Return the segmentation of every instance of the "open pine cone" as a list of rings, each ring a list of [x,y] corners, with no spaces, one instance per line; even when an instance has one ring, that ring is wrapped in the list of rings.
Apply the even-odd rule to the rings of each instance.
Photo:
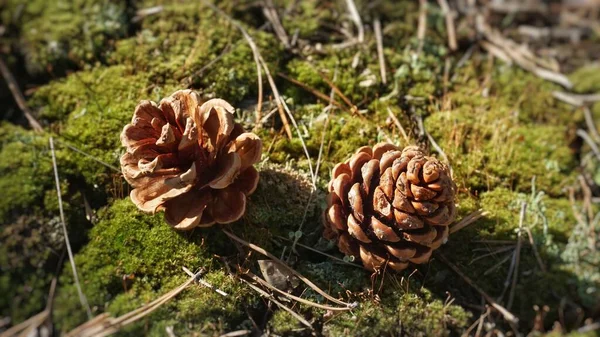
[[[178,229],[188,230],[197,227],[206,227],[216,223],[228,223],[238,220],[245,212],[246,196],[254,192],[260,176],[252,165],[260,160],[262,148],[261,140],[254,133],[244,133],[242,127],[233,120],[234,107],[222,99],[213,99],[201,104],[197,95],[192,90],[179,90],[157,104],[151,101],[142,101],[137,105],[131,124],[125,125],[120,138],[127,151],[121,158],[121,167],[125,178],[133,187],[130,197],[140,210],[153,213],[164,209],[166,222]]]
[[[323,236],[328,239],[337,239],[338,247],[344,254],[355,257],[361,260],[365,268],[372,271],[388,267],[398,271],[407,268],[410,262],[420,264],[428,261],[433,251],[441,246],[447,239],[449,232],[448,225],[455,219],[455,186],[449,174],[447,166],[435,158],[426,156],[417,146],[408,146],[401,151],[393,144],[379,143],[372,148],[367,146],[360,148],[348,161],[336,165],[333,170],[333,177],[329,185],[328,207],[324,214],[325,231]]]

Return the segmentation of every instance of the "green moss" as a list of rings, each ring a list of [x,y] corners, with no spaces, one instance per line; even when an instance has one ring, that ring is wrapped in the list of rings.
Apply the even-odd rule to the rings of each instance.
[[[438,299],[434,299],[428,290],[407,285],[406,290],[396,289],[396,293],[386,292],[378,295],[382,303],[370,301],[363,302],[360,308],[355,311],[338,315],[327,324],[324,329],[326,336],[354,335],[359,336],[396,336],[400,335],[417,336],[448,336],[459,332],[466,328],[470,315],[457,305],[447,304]]]
[[[584,94],[585,93],[597,93],[600,89],[600,67],[597,65],[587,65],[589,66],[584,66],[578,69],[570,75],[570,79],[574,85],[573,91]]]
[[[300,330],[304,327],[299,321],[288,312],[283,310],[277,310],[273,315],[269,321],[269,327],[271,331],[275,334],[280,335],[290,335],[296,330]]]
[[[561,195],[564,187],[574,180],[575,157],[568,145],[568,135],[574,126],[575,121],[563,122],[566,115],[564,106],[554,106],[549,97],[550,89],[542,90],[535,97],[527,93],[534,89],[527,86],[530,75],[524,75],[523,81],[512,71],[498,73],[500,83],[507,83],[506,76],[512,76],[514,84],[510,86],[498,85],[500,92],[488,97],[483,96],[476,81],[467,74],[460,81],[465,85],[459,85],[456,91],[449,95],[453,105],[452,110],[436,112],[425,120],[425,127],[444,150],[451,160],[457,182],[473,191],[494,189],[498,185],[525,192],[531,189],[530,180],[535,176],[539,188],[554,196]]]
[[[58,216],[58,205],[50,152],[48,146],[48,138],[9,124],[0,124],[0,187],[7,195],[0,202],[0,269],[3,275],[0,290],[4,295],[0,300],[1,313],[10,317],[17,322],[25,319],[43,308],[50,281],[55,273],[59,259],[63,249],[63,235]],[[70,239],[76,250],[85,238],[86,221],[82,211],[82,190],[78,191],[73,189],[68,176],[61,174],[60,179],[66,219],[69,229],[75,232]],[[57,155],[62,158],[60,151]]]
[[[204,279],[232,295],[225,298],[209,289],[195,285],[152,315],[157,321],[167,320],[175,324],[176,331],[185,330],[193,326],[204,327],[217,322],[218,316],[224,319],[222,329],[230,328],[237,321],[242,321],[245,316],[239,307],[242,302],[249,300],[239,282],[226,275],[215,262],[205,247],[202,237],[174,231],[163,221],[162,214],[153,216],[141,214],[129,200],[120,200],[98,215],[101,220],[90,233],[90,242],[75,258],[82,288],[95,314],[106,311],[115,316],[125,313],[153,300],[182,283],[187,277],[181,267],[187,267],[193,270],[201,267],[208,271]],[[55,321],[64,332],[85,320],[84,310],[81,310],[70,269],[66,267],[61,277],[61,286],[56,299]],[[135,335],[139,326],[129,329]],[[207,241],[212,237],[210,233],[204,233]]]
[[[115,39],[125,35],[129,26],[129,19],[126,12],[126,1],[91,1],[87,0],[67,1],[49,1],[9,1],[0,15],[19,32],[18,44],[25,57],[27,69],[31,73],[47,72],[52,73],[56,72],[61,73],[66,69],[103,60],[111,50]]]

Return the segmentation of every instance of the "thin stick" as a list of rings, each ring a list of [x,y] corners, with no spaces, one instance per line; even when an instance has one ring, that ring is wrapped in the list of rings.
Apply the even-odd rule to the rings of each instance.
[[[582,138],[588,145],[592,150],[597,159],[600,160],[600,150],[599,150],[597,145],[585,131],[581,129],[576,130],[576,134]]]
[[[115,171],[120,173],[121,171],[120,169],[93,156],[61,140],[57,140],[56,142],[68,148],[73,151],[85,156]]]
[[[92,313],[86,298],[82,291],[78,276],[74,259],[68,235],[64,214],[61,191],[60,182],[59,178],[55,152],[53,138],[50,136],[49,141],[52,158],[56,187],[59,208],[60,218],[61,222],[66,245],[69,258],[75,283],[78,294],[81,304],[86,310],[87,315],[89,320],[92,318]]]
[[[326,119],[321,138],[315,171],[315,174],[313,184],[315,187],[319,174],[319,170],[321,162],[324,145],[325,137],[326,139],[327,130],[329,125],[330,115],[331,109],[333,108],[333,104],[335,95],[335,91],[332,89],[330,93],[328,106],[324,110],[326,115]],[[337,66],[334,71],[334,81],[337,77]],[[312,197],[312,192],[311,195]]]
[[[23,95],[19,89],[18,85],[12,74],[6,65],[2,58],[0,58],[0,70],[17,104],[23,113],[32,129],[37,132],[43,132],[43,128],[39,123],[33,116],[29,108],[26,103],[25,99]]]
[[[243,329],[245,330],[238,330],[223,334],[218,337],[230,337],[245,336],[251,334],[252,332],[253,331],[249,330]]]
[[[384,56],[383,47],[383,43],[381,25],[379,18],[374,19],[374,28],[376,40],[377,50],[379,60],[380,72],[383,85],[387,84],[387,80],[385,60]]]
[[[417,32],[418,48],[417,53],[420,54],[423,48],[426,31],[427,21],[427,0],[419,0],[419,12]]]
[[[242,239],[230,232],[225,229],[222,229],[223,232],[232,239],[253,250],[272,259],[282,267],[287,270],[300,279],[314,290],[323,296],[327,299],[335,303],[346,306],[351,307],[355,307],[357,303],[347,303],[334,298],[322,290],[312,282],[305,277],[294,269],[290,267],[278,258],[262,248],[258,246],[248,242]]]
[[[346,311],[353,309],[349,307],[334,307],[313,302],[294,295],[290,294],[275,287],[256,275],[249,271],[245,273],[253,280],[257,282],[263,286],[281,295],[289,298],[301,303],[317,308],[325,310],[336,311]]]
[[[389,117],[391,118],[394,123],[398,128],[402,134],[403,137],[407,143],[407,145],[410,141],[410,140],[405,130],[399,120],[392,111],[390,107],[388,106],[387,105],[387,109]]]
[[[592,103],[600,101],[600,93],[579,95],[560,91],[553,91],[552,94],[555,98],[569,104],[576,106],[582,106],[588,103]]]
[[[516,262],[515,267],[513,273],[511,288],[509,295],[509,299],[507,304],[507,308],[510,309],[512,306],[514,299],[516,284],[518,278],[518,274],[520,261],[520,254],[522,243],[522,238],[523,224],[526,212],[527,207],[527,203],[523,201],[521,209],[519,223],[519,230],[517,235],[518,237],[516,251],[515,250]]]
[[[324,73],[318,69],[311,63],[309,61],[309,65],[315,70],[316,70],[321,77],[336,93],[349,107],[352,113],[356,113],[358,109],[350,100]]]
[[[445,16],[446,27],[448,38],[449,49],[453,51],[457,50],[457,43],[455,27],[453,14],[448,4],[447,0],[438,0],[438,3],[441,8],[443,13]]]
[[[254,285],[248,281],[244,279],[240,278],[240,280],[247,284],[250,287],[261,295],[265,297],[269,300],[276,304],[277,306],[291,314],[295,318],[308,328],[312,330],[313,328],[311,324],[305,319],[297,313],[282,303],[276,300],[274,296],[268,293]]]
[[[484,209],[477,209],[479,210],[473,212],[465,217],[455,225],[450,228],[450,234],[452,234],[456,232],[473,223],[479,219],[489,214],[489,212],[485,211],[482,210]]]
[[[544,263],[543,262],[535,244],[531,230],[527,227],[526,226],[525,230],[528,236],[530,245],[533,247],[533,251],[539,266],[543,273],[546,273],[546,268]]]
[[[347,4],[350,15],[354,23],[357,27],[358,31],[358,37],[357,39],[360,44],[364,41],[364,29],[361,18],[359,14],[355,4],[353,0],[346,0],[346,4]]]
[[[289,38],[283,26],[282,25],[279,17],[272,0],[266,0],[262,7],[263,14],[264,14],[271,24],[275,33],[280,40],[286,48],[290,48]]]
[[[484,276],[489,274],[493,271],[499,267],[511,258],[511,254],[507,254],[504,258],[484,272]]]
[[[178,287],[172,290],[155,300],[145,305],[116,318],[113,318],[107,313],[102,314],[88,321],[66,334],[67,337],[92,337],[104,337],[118,332],[121,328],[134,322],[148,315],[158,309],[164,304],[184,290],[197,279],[200,273],[198,273],[190,278]]]
[[[192,273],[188,268],[184,267],[182,267],[185,273],[192,277],[196,277],[196,281],[200,284],[212,290],[225,297],[229,296],[228,295],[227,293],[213,286],[209,283],[200,277],[200,275],[203,271],[202,270],[196,274]]]
[[[363,267],[357,264],[349,262],[337,257],[321,251],[306,245],[300,243],[296,243],[296,245],[306,249],[317,253],[330,258],[344,264],[359,268],[363,268]],[[276,236],[277,238],[288,241],[293,241],[289,239],[281,236]]]
[[[323,93],[309,86],[304,83],[297,80],[289,77],[283,73],[279,73],[276,75],[308,91],[314,95],[318,98],[326,102],[327,102],[331,101],[330,97],[329,97]],[[342,104],[334,100],[331,103],[337,107],[342,109],[344,108]]]
[[[596,142],[596,143],[600,143],[600,136],[597,129],[593,118],[590,110],[587,106],[583,108],[583,110],[585,119],[589,132],[592,137]]]
[[[513,314],[505,308],[499,304],[490,296],[486,293],[476,284],[468,277],[455,265],[448,260],[444,255],[440,253],[436,253],[436,256],[445,264],[449,267],[457,274],[468,284],[474,289],[495,309],[503,315],[504,319],[513,324],[517,323],[519,319]]]

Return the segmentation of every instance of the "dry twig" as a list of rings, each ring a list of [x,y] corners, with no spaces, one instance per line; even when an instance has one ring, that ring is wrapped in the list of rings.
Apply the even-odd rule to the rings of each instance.
[[[376,40],[377,50],[379,62],[381,78],[384,85],[387,84],[386,68],[384,55],[383,48],[383,41],[380,21],[377,17],[374,21],[374,28]]]
[[[519,223],[519,230],[517,235],[518,239],[515,254],[515,265],[512,276],[513,275],[511,284],[511,288],[507,305],[507,308],[510,309],[513,303],[519,271],[520,257],[521,248],[522,244],[522,238],[523,224],[526,212],[527,207],[527,203],[523,201],[521,209]]]
[[[139,308],[129,312],[116,318],[112,318],[108,313],[101,314],[88,321],[66,334],[66,337],[103,337],[108,336],[117,332],[123,327],[135,322],[153,312],[168,301],[176,296],[194,282],[201,273],[200,271],[178,287],[172,290],[155,300]]]
[[[479,210],[473,212],[462,219],[456,224],[451,227],[450,228],[450,234],[457,232],[467,226],[473,223],[479,219],[489,214],[487,211],[483,211],[483,209],[477,209]]]
[[[364,29],[361,18],[354,2],[354,0],[346,0],[346,4],[347,4],[350,15],[358,30],[358,36],[357,40],[359,44],[360,43],[364,42]]]
[[[222,229],[223,232],[232,239],[253,250],[259,253],[268,257],[285,269],[297,277],[310,287],[315,291],[320,294],[327,299],[337,304],[345,306],[351,308],[353,308],[358,304],[354,303],[347,303],[334,298],[325,292],[297,271],[286,264],[278,258],[262,248],[258,246],[248,242],[242,239],[225,229]]]
[[[73,255],[69,239],[65,220],[63,207],[62,200],[62,196],[59,177],[54,146],[53,138],[50,136],[49,141],[51,151],[54,174],[59,208],[60,218],[64,237],[67,250],[74,279],[75,284],[81,304],[85,309],[88,317],[90,320],[92,317],[92,313],[86,298],[82,290],[79,280]]]
[[[458,49],[457,42],[456,33],[454,21],[454,16],[448,4],[447,0],[438,0],[438,3],[441,8],[443,13],[445,17],[446,27],[448,38],[448,42],[450,50],[454,51]]]
[[[43,128],[39,123],[33,116],[29,108],[26,103],[25,99],[23,95],[19,89],[18,85],[12,74],[6,65],[2,58],[0,58],[0,71],[5,79],[10,90],[17,104],[23,113],[32,129],[37,132],[43,132]]]

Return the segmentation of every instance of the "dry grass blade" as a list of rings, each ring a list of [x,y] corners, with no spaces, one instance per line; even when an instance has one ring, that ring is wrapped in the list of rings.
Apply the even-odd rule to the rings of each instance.
[[[588,129],[592,137],[595,141],[596,143],[600,143],[600,135],[597,130],[596,126],[590,110],[587,106],[583,108],[584,116],[586,123]],[[600,95],[598,95],[599,97],[600,99]]]
[[[172,290],[155,300],[141,307],[116,318],[112,318],[107,312],[88,321],[66,334],[66,337],[104,337],[115,333],[125,326],[135,322],[153,312],[165,303],[172,299],[196,280],[200,273],[198,273],[176,288]]]
[[[456,33],[454,21],[454,17],[452,12],[447,1],[448,0],[438,0],[438,3],[441,8],[443,13],[445,17],[447,34],[448,36],[448,42],[450,50],[454,51],[458,49],[457,42]]]
[[[358,268],[362,269],[363,267],[360,265],[346,261],[342,259],[337,257],[318,250],[309,246],[297,242],[296,245],[306,249],[322,255],[332,259],[338,262]],[[289,239],[281,236],[276,236],[277,238],[288,241],[293,241]]]
[[[512,40],[501,35],[498,31],[494,30],[488,25],[481,20],[484,20],[480,17],[481,24],[479,26],[480,31],[485,36],[487,40],[500,49],[506,55],[501,58],[507,57],[509,58],[522,68],[541,78],[558,84],[568,89],[572,88],[573,85],[567,76],[552,70],[548,70],[539,66],[546,63],[539,59],[530,51],[524,47],[519,45]],[[489,45],[483,44],[482,45],[485,49],[492,50]],[[498,56],[502,54],[496,52]]]
[[[403,137],[407,143],[408,145],[410,142],[410,140],[406,132],[398,118],[395,115],[392,111],[390,107],[389,106],[387,107],[388,115],[392,120],[394,123],[398,128],[402,134]]]
[[[419,55],[423,48],[426,31],[427,21],[427,0],[419,0],[419,12],[417,32],[418,48],[417,52]]]
[[[268,282],[249,271],[245,273],[249,277],[254,281],[271,290],[281,295],[306,305],[325,310],[336,311],[346,311],[353,309],[349,307],[335,307],[324,305],[310,301],[294,295],[288,293],[279,289],[268,283]]]
[[[75,147],[69,144],[68,144],[61,140],[57,140],[56,142],[66,147],[71,150],[84,156],[97,162],[110,169],[119,173],[121,173],[121,170],[117,167],[99,159]]]
[[[200,271],[196,274],[192,273],[188,268],[184,267],[182,267],[182,268],[186,274],[187,274],[191,277],[196,277],[196,281],[200,284],[212,290],[225,297],[229,295],[225,292],[213,286],[209,283],[203,279],[198,276],[204,271]]]
[[[523,202],[521,209],[519,223],[519,227],[517,245],[515,253],[516,262],[514,267],[513,276],[511,284],[511,288],[507,305],[507,307],[509,310],[512,306],[514,299],[515,292],[516,288],[516,283],[518,278],[518,274],[520,261],[520,255],[522,243],[523,224],[526,212],[527,207],[527,203]]]
[[[477,209],[479,210],[475,211],[470,214],[466,216],[460,221],[456,224],[450,228],[450,234],[452,234],[459,231],[460,230],[473,223],[479,219],[489,214],[488,212],[484,211],[482,210],[484,209]]]
[[[600,101],[600,93],[592,94],[576,94],[559,91],[553,91],[552,94],[555,98],[564,102],[576,106],[583,106],[589,103],[594,103]]]
[[[449,267],[457,274],[468,284],[474,289],[495,309],[502,314],[505,320],[510,323],[515,324],[518,322],[518,318],[513,314],[505,308],[499,304],[490,296],[484,291],[467,276],[455,265],[448,260],[444,255],[440,253],[436,253],[436,256],[445,264]]]
[[[529,242],[533,249],[533,251],[539,266],[541,270],[545,273],[547,270],[536,247],[531,230],[530,229],[526,227],[525,230],[528,236]]]
[[[219,337],[230,337],[245,336],[250,334],[253,332],[250,330],[236,330],[238,331],[234,331],[220,335]]]
[[[314,177],[314,173],[310,156],[303,137],[295,120],[288,106],[280,95],[266,63],[262,57],[256,45],[251,37],[247,32],[242,25],[228,15],[213,4],[205,0],[202,2],[222,16],[235,26],[243,34],[261,65],[264,71],[274,96],[285,129],[287,134],[290,139],[293,137],[289,123],[288,118],[291,120],[302,146],[308,160],[309,170],[311,174],[311,177]],[[313,185],[313,189],[317,187]]]
[[[339,108],[343,108],[342,104],[334,100],[331,100],[331,97],[329,97],[323,93],[309,86],[304,83],[297,80],[289,77],[283,73],[279,73],[276,75],[308,91],[315,96],[320,99],[326,102],[329,102]]]
[[[577,135],[583,139],[592,150],[597,159],[600,160],[600,151],[597,145],[589,135],[588,133],[581,129],[578,129],[576,132]]]
[[[254,41],[243,26],[220,9],[210,2],[206,0],[202,2],[212,9],[231,23],[240,31],[248,43],[253,53],[254,60],[257,68],[258,86],[259,92],[257,108],[257,116],[260,117],[260,112],[258,111],[262,106],[262,77],[261,66],[269,79],[269,82],[273,90],[274,83],[270,77],[267,66],[262,59],[260,52]],[[279,99],[277,99],[278,94],[276,94],[277,103],[282,121],[287,134],[290,139],[293,137],[289,123],[282,108],[280,106]],[[260,123],[260,118],[256,121]],[[275,88],[274,93],[275,94]]]
[[[20,90],[16,81],[2,58],[0,58],[0,71],[5,79],[6,83],[12,94],[17,104],[23,113],[32,129],[38,132],[43,132],[43,128],[39,123],[33,116],[28,106],[27,105],[24,97]]]
[[[248,285],[251,288],[269,300],[277,305],[277,306],[291,314],[295,318],[304,325],[310,329],[313,330],[312,326],[307,320],[297,313],[285,305],[274,298],[274,296],[268,293],[254,285],[248,281],[244,279],[239,279]]]
[[[5,337],[28,336],[30,332],[39,327],[45,321],[49,318],[49,310],[45,310],[39,313],[16,325],[1,333],[0,332],[0,337]]]
[[[276,10],[272,0],[265,0],[262,9],[263,13],[268,20],[271,24],[276,35],[286,48],[290,48],[290,43],[289,38],[284,28],[281,23],[279,16]]]
[[[350,108],[350,112],[354,114],[358,111],[358,109],[342,91],[334,84],[332,80],[327,77],[323,72],[316,68],[313,64],[309,62],[308,64],[312,67],[311,68],[315,70],[321,77],[335,92],[348,106]]]
[[[381,25],[380,21],[377,17],[374,21],[374,28],[376,40],[377,50],[379,62],[381,78],[384,85],[387,84],[387,79],[385,61],[383,49],[383,42]]]
[[[337,304],[346,306],[352,308],[356,307],[356,303],[347,303],[334,298],[325,292],[297,271],[286,264],[278,258],[273,255],[264,249],[258,246],[248,242],[242,239],[230,232],[225,229],[222,229],[223,232],[232,239],[253,250],[259,253],[268,257],[277,263],[282,267],[297,277],[310,287],[315,291],[323,296],[327,299]]]
[[[62,200],[62,196],[59,177],[54,146],[53,138],[50,136],[49,141],[51,151],[54,174],[55,179],[58,202],[60,218],[63,231],[63,233],[73,275],[80,302],[82,306],[86,311],[88,318],[91,319],[92,317],[92,313],[86,298],[83,292],[80,284],[72,251],[69,239],[65,220]]]
[[[359,43],[365,42],[364,41],[364,29],[361,18],[355,4],[353,0],[346,0],[346,3],[352,19],[358,30],[358,37],[357,39]]]
[[[145,8],[140,9],[136,11],[136,14],[131,20],[132,23],[136,23],[141,21],[145,18],[149,16],[158,14],[164,10],[163,6],[159,5],[160,6],[156,6]]]

